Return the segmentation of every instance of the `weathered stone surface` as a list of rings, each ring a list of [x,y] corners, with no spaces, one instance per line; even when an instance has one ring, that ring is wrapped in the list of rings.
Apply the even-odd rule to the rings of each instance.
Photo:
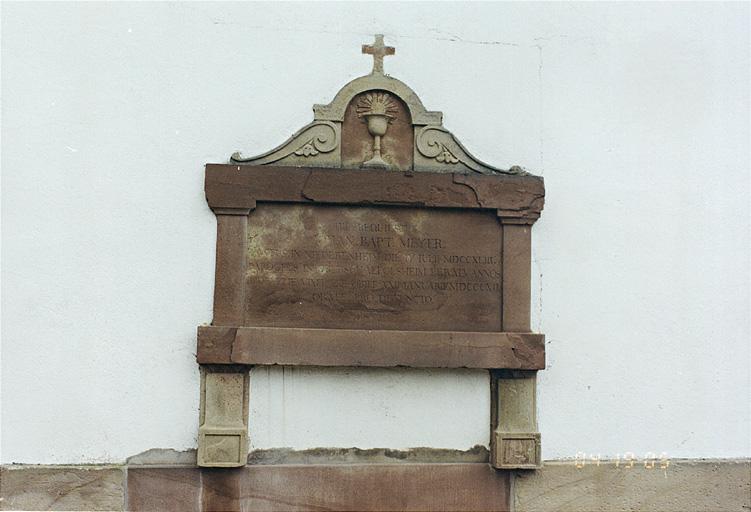
[[[493,434],[492,450],[491,451],[492,455],[491,462],[494,467],[501,469],[537,469],[541,463],[541,453],[540,434],[536,432],[528,432],[524,433],[516,432],[505,432],[496,430]]]
[[[367,119],[359,114],[362,110],[361,106],[376,94],[386,98],[386,102],[391,106],[390,121],[380,143],[383,160],[394,169],[405,171],[413,168],[414,139],[414,132],[409,111],[403,101],[396,96],[385,91],[376,90],[362,93],[353,98],[346,110],[342,128],[342,135],[341,162],[343,167],[359,168],[363,162],[367,161],[373,157],[374,138],[368,131]]]
[[[489,452],[485,446],[478,445],[468,450],[463,450],[432,448],[415,448],[404,450],[385,449],[381,448],[370,449],[348,448],[318,448],[302,450],[295,450],[288,448],[278,448],[253,450],[248,456],[248,465],[301,464],[321,464],[330,465],[334,464],[395,463],[487,463],[489,459]]]
[[[242,493],[245,486],[244,483],[247,474],[244,468],[204,468],[201,473],[201,483],[202,487],[201,498],[201,510],[205,512],[224,512],[246,510],[254,510],[242,507]]]
[[[270,167],[245,165],[207,164],[205,186],[207,201],[212,209],[228,208],[232,209],[255,208],[258,202],[278,202],[365,205],[406,205],[420,207],[479,209],[494,211],[504,219],[512,219],[531,224],[539,218],[544,202],[544,183],[542,177],[530,176],[439,174],[437,173],[414,173],[369,169],[331,169],[307,167]]]
[[[244,273],[244,265],[246,257],[246,234],[248,209],[232,210],[225,209],[221,213],[217,212],[217,245],[216,268],[214,294],[214,308],[213,325],[240,325],[243,317],[244,281],[238,278],[238,274]]]
[[[537,432],[536,409],[536,373],[525,371],[504,371],[494,372],[491,386],[495,387],[493,395],[493,405],[496,409],[491,416],[495,425],[491,440],[491,462],[494,467],[504,469],[532,469],[541,465],[541,435]]]
[[[486,464],[356,464],[352,465],[316,465],[306,466],[288,465],[248,466],[239,472],[204,473],[204,506],[219,506],[223,510],[282,511],[313,510],[404,511],[428,510],[439,511],[501,511],[508,510],[508,474],[495,471]]]
[[[329,465],[260,465],[234,469],[214,468],[201,469],[171,468],[135,469],[129,471],[128,510],[139,511],[192,511],[277,511],[320,510],[399,511],[422,510],[449,511],[481,510],[508,511],[509,474],[495,471],[486,464],[351,464]]]
[[[530,330],[531,280],[531,226],[525,225],[504,224],[503,229],[503,331],[525,332]]]
[[[491,439],[491,462],[496,468],[511,469],[533,469],[541,464],[541,434],[537,432],[536,409],[536,372],[495,372],[491,383],[493,400],[491,411],[493,433]],[[529,332],[530,326],[531,282],[531,226],[517,223],[515,218],[510,224],[508,218],[503,218],[503,331]]]
[[[47,467],[7,466],[0,469],[0,510],[116,510],[123,509],[124,491],[124,473],[121,468]]]
[[[537,427],[536,412],[536,372],[502,371],[497,374],[498,393],[496,398],[498,409],[498,430],[504,432],[518,432],[522,433],[535,432]]]
[[[545,366],[544,335],[530,333],[370,330],[285,328],[269,327],[243,327],[237,328],[202,326],[198,329],[197,359],[199,363],[208,364],[352,366],[390,367],[397,366],[434,368],[500,368],[539,369]]]
[[[423,449],[406,451],[342,449],[337,451],[324,449],[295,452],[276,450],[250,454],[256,465],[233,469],[202,469],[169,466],[127,468],[127,502],[123,505],[123,469],[110,467],[8,466],[0,468],[0,510],[124,510],[175,511],[225,510],[506,510],[509,471],[493,471],[487,464],[420,463],[434,457],[438,463],[446,451]],[[645,467],[642,461],[629,469],[604,460],[599,466],[589,462],[579,469],[571,462],[548,462],[537,472],[519,471],[514,473],[515,507],[516,512],[550,511],[565,512],[747,512],[751,506],[751,460],[673,460],[666,469],[661,469],[659,460],[653,467]],[[480,447],[461,454],[465,456],[487,456],[487,451]],[[147,457],[156,464],[159,453]]]
[[[371,74],[357,78],[343,86],[329,105],[314,105],[314,121],[301,129],[280,146],[258,156],[245,158],[238,153],[232,154],[231,161],[242,165],[270,165],[329,167],[366,167],[375,165],[391,169],[425,171],[436,173],[465,173],[523,175],[524,171],[517,166],[504,170],[493,167],[475,158],[442,124],[442,113],[427,111],[416,94],[405,83],[383,73],[383,56],[394,54],[395,48],[383,45],[383,35],[377,35],[374,45],[362,45],[363,52],[374,55],[374,67]],[[359,120],[364,120],[368,126],[363,125]]]
[[[201,490],[201,474],[198,468],[168,468],[128,468],[127,483],[127,505],[126,510],[131,511],[188,512],[193,511],[197,512],[201,510],[200,500]]]
[[[217,367],[203,366],[201,372],[200,419],[197,459],[198,465],[204,467],[238,467],[245,464],[247,457],[247,435],[249,378],[248,369],[242,366],[236,367],[226,365]]]
[[[613,461],[601,462],[599,466],[589,463],[578,469],[573,462],[546,462],[542,469],[532,472],[517,472],[514,478],[515,512],[617,512],[621,511],[658,512],[747,512],[751,507],[751,461],[691,461],[679,460],[671,462],[667,469],[661,469],[659,462],[651,469],[639,462],[629,469],[622,463],[618,469]]]
[[[456,331],[501,331],[501,227],[494,212],[460,211],[386,207],[358,207],[260,204],[249,218],[246,271],[245,326]]]
[[[196,464],[196,450],[192,449],[183,451],[179,451],[171,449],[163,449],[155,448],[140,453],[127,458],[125,463],[130,467],[157,465],[187,465],[192,466]]]
[[[197,330],[198,335],[197,360],[199,364],[228,364],[232,363],[232,352],[238,328],[234,327],[212,326],[199,326]]]

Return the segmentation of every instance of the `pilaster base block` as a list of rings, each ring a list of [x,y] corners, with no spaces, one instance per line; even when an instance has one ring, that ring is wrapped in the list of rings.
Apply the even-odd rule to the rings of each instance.
[[[491,448],[491,462],[494,467],[500,469],[537,469],[541,467],[541,437],[539,432],[522,433],[520,432],[500,432],[496,431],[494,434],[494,441]]]
[[[247,432],[239,430],[223,429],[199,429],[198,454],[198,465],[202,467],[240,467],[246,464],[247,456],[248,452],[247,447]]]
[[[246,464],[248,452],[247,424],[248,412],[249,368],[242,366],[229,365],[225,366],[217,366],[201,365],[201,385],[200,418],[197,460],[198,465],[202,467],[240,467]]]

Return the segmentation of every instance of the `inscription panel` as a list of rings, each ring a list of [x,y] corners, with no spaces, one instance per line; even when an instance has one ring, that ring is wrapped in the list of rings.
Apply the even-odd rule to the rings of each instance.
[[[261,203],[249,218],[247,236],[245,326],[412,330],[496,331],[501,330],[501,230],[495,212],[384,207],[362,207]]]

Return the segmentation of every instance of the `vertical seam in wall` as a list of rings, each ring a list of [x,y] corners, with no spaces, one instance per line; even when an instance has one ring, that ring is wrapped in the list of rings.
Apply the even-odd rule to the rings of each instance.
[[[205,510],[203,498],[204,491],[203,478],[203,471],[199,468],[198,473],[199,471],[199,490],[198,495],[197,506],[196,510],[199,512]]]
[[[515,485],[516,471],[509,471],[509,487],[508,506],[509,512],[515,512]]]
[[[537,322],[536,332],[542,332],[542,328],[541,326],[542,322],[543,300],[543,273],[541,264],[539,260],[536,256],[532,260],[532,261],[538,275],[538,295],[536,307],[538,317]]]
[[[123,465],[122,469],[123,479],[122,483],[123,495],[123,504],[122,511],[129,511],[128,494],[128,465]]]
[[[544,177],[544,149],[543,126],[543,84],[542,80],[543,62],[543,46],[539,44],[537,45],[538,51],[538,130],[539,146],[540,168],[540,175]]]

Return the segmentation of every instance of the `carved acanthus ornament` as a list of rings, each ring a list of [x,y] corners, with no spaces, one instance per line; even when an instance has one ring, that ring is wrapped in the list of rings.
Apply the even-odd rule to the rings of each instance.
[[[319,154],[319,151],[315,147],[315,141],[316,140],[312,139],[307,142],[300,148],[294,152],[295,155],[308,157],[311,156],[315,156]]]
[[[452,164],[458,163],[459,159],[454,156],[445,146],[442,146],[442,152],[436,157],[436,161],[443,163]]]

